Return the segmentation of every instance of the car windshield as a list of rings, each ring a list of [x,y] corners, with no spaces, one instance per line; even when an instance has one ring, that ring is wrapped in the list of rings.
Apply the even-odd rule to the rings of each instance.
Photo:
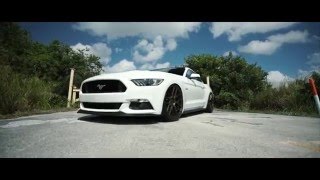
[[[185,69],[184,67],[181,67],[177,68],[165,68],[150,70],[153,71],[157,71],[166,72],[178,75],[183,76],[183,74],[185,70]]]

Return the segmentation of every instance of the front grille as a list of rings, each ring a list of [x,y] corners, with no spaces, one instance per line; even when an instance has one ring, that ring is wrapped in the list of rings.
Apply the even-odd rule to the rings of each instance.
[[[93,81],[87,82],[82,85],[82,93],[107,93],[120,92],[124,92],[126,91],[126,87],[121,81],[117,80],[96,80],[98,81]]]
[[[85,108],[96,109],[119,109],[122,104],[123,103],[94,103],[88,102],[84,102],[82,103]]]

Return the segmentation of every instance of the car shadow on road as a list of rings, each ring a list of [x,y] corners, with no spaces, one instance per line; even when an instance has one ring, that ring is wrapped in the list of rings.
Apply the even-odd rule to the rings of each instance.
[[[154,124],[160,122],[161,122],[161,118],[156,116],[152,116],[143,117],[145,116],[139,117],[131,117],[111,116],[93,115],[86,115],[88,116],[83,116],[78,118],[78,120],[96,123],[110,124],[123,125],[135,125]]]
[[[192,116],[194,116],[205,113],[202,111],[197,111],[195,112],[191,112],[184,114],[182,114],[180,118],[186,118]]]
[[[161,116],[117,116],[97,115],[87,115],[85,116],[79,117],[78,120],[90,122],[108,124],[127,125],[137,125],[150,124],[154,124],[162,122]],[[199,112],[190,112],[186,114],[183,114],[178,121],[180,121],[188,117],[205,113],[201,111],[197,111]]]

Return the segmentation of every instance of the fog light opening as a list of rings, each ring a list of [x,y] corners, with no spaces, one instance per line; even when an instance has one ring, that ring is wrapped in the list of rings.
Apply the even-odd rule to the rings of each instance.
[[[137,101],[139,102],[131,102],[129,106],[130,109],[136,110],[140,110],[153,109],[153,108],[149,101],[145,102],[146,101],[141,102]]]

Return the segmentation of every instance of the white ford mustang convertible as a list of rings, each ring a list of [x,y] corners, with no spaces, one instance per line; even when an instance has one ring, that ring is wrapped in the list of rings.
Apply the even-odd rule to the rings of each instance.
[[[162,115],[164,121],[175,121],[179,119],[181,114],[193,111],[204,110],[211,113],[213,110],[213,93],[209,85],[203,83],[199,75],[189,68],[185,67],[177,67],[175,68],[169,68],[154,70],[139,70],[117,73],[103,74],[89,78],[82,82],[80,90],[80,106],[79,113],[116,115]]]

